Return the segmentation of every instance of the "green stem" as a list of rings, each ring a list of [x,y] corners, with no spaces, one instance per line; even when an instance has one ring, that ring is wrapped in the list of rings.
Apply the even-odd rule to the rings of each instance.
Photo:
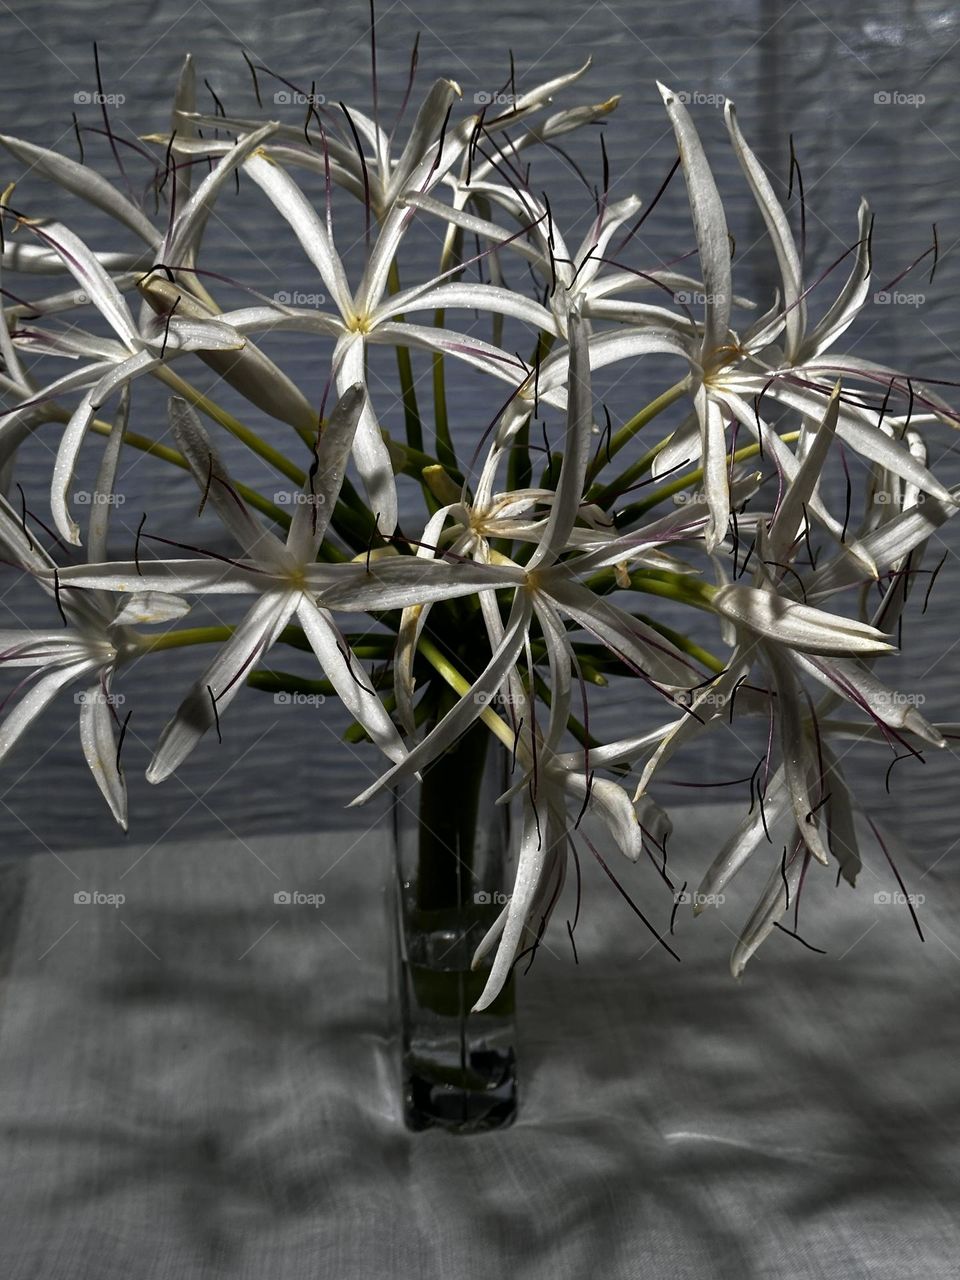
[[[607,447],[600,449],[588,467],[586,475],[587,484],[591,484],[605,464],[617,453],[630,442],[637,433],[658,415],[685,395],[689,389],[689,381],[685,377],[652,401],[637,413],[613,435]],[[619,484],[622,477],[605,487],[610,488]],[[588,501],[598,501],[603,504],[597,497],[592,497],[588,494]]]
[[[126,431],[124,435],[124,444],[169,463],[185,471],[190,469],[186,458],[176,450],[137,433]],[[261,512],[286,531],[291,524],[291,515],[251,487],[240,482],[234,482],[234,488],[249,506]],[[96,419],[91,425],[91,429],[97,434],[109,436],[113,425]],[[331,558],[346,559],[343,555],[330,547]]]
[[[160,366],[155,372],[155,376],[184,398],[192,405],[243,442],[250,450],[299,487],[303,485],[306,473],[289,460],[285,455],[262,439],[253,431],[166,366]]]
[[[410,351],[407,347],[396,346],[396,355],[404,414],[407,443],[413,448],[423,449],[423,436],[422,423],[417,402]],[[388,277],[388,290],[392,295],[400,291],[401,283],[397,263],[395,259],[390,266]],[[404,317],[400,315],[393,318],[402,322]]]
[[[633,521],[641,517],[666,499],[700,483],[703,478],[703,468],[699,468],[655,490],[645,499],[626,508],[618,514],[617,522],[618,528],[624,528]],[[757,442],[744,447],[727,456],[728,463],[735,464],[758,456],[761,452],[761,445]],[[786,443],[795,442],[801,433],[794,431],[779,434],[779,438]]]
[[[449,426],[446,398],[444,357],[442,352],[434,352],[432,359],[432,379],[434,403],[435,435],[435,444],[438,460],[449,470],[456,470],[458,465]],[[444,324],[445,310],[437,309],[434,314],[434,327],[442,328]]]
[[[419,835],[417,889],[417,906],[424,911],[440,910],[466,905],[471,899],[474,887],[472,874],[482,779],[490,739],[482,724],[475,724],[450,747],[422,769],[419,800]],[[452,694],[438,699],[437,719],[454,704]]]

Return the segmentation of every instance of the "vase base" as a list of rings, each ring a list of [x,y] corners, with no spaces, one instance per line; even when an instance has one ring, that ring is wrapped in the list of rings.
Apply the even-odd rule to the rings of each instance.
[[[514,1121],[517,1110],[517,1094],[514,1053],[479,1049],[472,1053],[464,1068],[460,1063],[446,1068],[434,1061],[424,1062],[411,1057],[404,1062],[404,1121],[408,1129],[418,1132],[438,1127],[449,1132],[469,1134],[505,1128]]]

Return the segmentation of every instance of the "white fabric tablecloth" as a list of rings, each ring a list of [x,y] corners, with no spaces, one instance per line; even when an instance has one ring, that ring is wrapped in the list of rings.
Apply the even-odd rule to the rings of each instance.
[[[385,835],[347,835],[134,848],[10,862],[0,868],[0,1272],[4,1280],[279,1280],[399,1277],[649,1280],[712,1276],[920,1280],[957,1275],[960,1240],[956,1142],[960,1120],[957,892],[905,859],[900,868],[925,900],[920,909],[927,942],[919,942],[904,907],[874,903],[874,892],[895,887],[874,857],[857,892],[832,887],[832,874],[812,866],[801,906],[801,934],[829,955],[823,957],[776,933],[737,985],[725,969],[731,934],[750,904],[732,895],[720,913],[678,918],[679,965],[657,948],[596,866],[585,866],[578,966],[572,962],[561,913],[520,993],[521,1118],[509,1131],[467,1138],[405,1132],[400,1119],[386,1019]],[[729,819],[723,808],[685,812],[670,855],[682,875],[704,867]],[[662,925],[671,907],[647,872],[611,863]],[[278,890],[324,894],[323,907],[276,905]],[[73,900],[82,893],[126,896],[121,905]]]

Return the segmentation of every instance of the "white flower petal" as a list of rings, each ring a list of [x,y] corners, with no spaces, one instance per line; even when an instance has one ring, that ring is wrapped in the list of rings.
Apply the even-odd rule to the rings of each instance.
[[[51,488],[51,508],[57,530],[66,541],[74,545],[80,545],[80,530],[70,513],[68,502],[79,452],[97,412],[104,402],[114,391],[157,366],[161,360],[147,351],[140,351],[122,362],[115,365],[85,394],[63,432],[53,469]]]
[[[364,729],[376,745],[394,762],[403,761],[406,752],[394,725],[374,690],[368,686],[369,677],[359,662],[351,655],[347,644],[328,613],[304,595],[297,606],[297,616],[326,676],[332,683],[344,707]]]
[[[243,168],[268,197],[276,209],[290,225],[306,254],[317,270],[329,295],[346,320],[352,315],[353,301],[341,260],[328,234],[325,223],[320,219],[300,188],[282,167],[261,154],[248,157]]]
[[[88,688],[80,704],[79,721],[82,748],[89,767],[117,822],[123,830],[127,831],[127,799],[125,781],[117,763],[117,742],[114,732],[114,713],[108,700],[109,680],[102,684],[98,683]]]
[[[732,584],[715,589],[711,604],[718,612],[759,635],[798,650],[829,655],[862,654],[889,651],[893,648],[876,629],[865,624],[801,604],[768,590],[758,589],[737,584]]]
[[[229,705],[244,686],[246,675],[270,648],[296,608],[299,593],[288,591],[266,593],[257,601],[183,700],[177,712],[164,728],[146,775],[149,782],[159,783],[175,771],[189,755],[207,731],[216,725]]]
[[[155,591],[146,590],[133,593],[123,602],[114,619],[115,625],[130,626],[155,624],[176,620],[188,613],[191,607],[189,602],[175,595]]]
[[[701,142],[687,110],[674,93],[662,84],[658,85],[677,139],[699,252],[705,290],[705,330],[702,352],[705,360],[727,343],[732,293],[729,238],[723,205]]]
[[[8,713],[0,725],[0,763],[4,760],[9,752],[21,736],[64,686],[94,670],[97,665],[94,661],[85,658],[50,670],[31,683],[23,695]]]
[[[782,279],[785,314],[785,357],[790,364],[795,362],[805,332],[806,316],[800,260],[789,224],[783,209],[761,164],[745,140],[736,118],[734,104],[727,98],[724,109],[726,123],[735,152],[749,184],[768,231],[778,262]]]
[[[287,563],[286,548],[274,532],[266,528],[240,498],[229,475],[194,409],[181,397],[171,397],[169,403],[170,424],[178,447],[186,459],[195,480],[205,498],[213,507],[246,556],[270,566],[281,567]]]
[[[403,759],[351,802],[351,807],[365,803],[370,797],[400,778],[422,768],[460,737],[481,715],[493,696],[498,692],[508,672],[513,666],[523,647],[531,616],[531,605],[529,592],[517,592],[501,644],[477,679],[455,705]]]
[[[304,562],[313,561],[326,532],[339,496],[365,398],[365,389],[361,383],[356,383],[345,391],[334,407],[320,433],[313,464],[310,468],[300,501],[295,509],[286,541],[287,547],[295,558]]]

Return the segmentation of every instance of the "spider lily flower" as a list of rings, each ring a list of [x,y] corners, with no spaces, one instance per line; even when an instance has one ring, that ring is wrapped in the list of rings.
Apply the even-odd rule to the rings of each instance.
[[[330,608],[374,608],[381,597],[388,602],[378,607],[418,606],[457,592],[470,580],[467,570],[474,570],[479,589],[515,588],[509,620],[500,636],[491,636],[492,657],[469,691],[410,753],[351,803],[362,804],[380,789],[425,764],[464,732],[498,691],[523,650],[534,614],[547,634],[554,614],[565,617],[595,636],[631,668],[664,691],[687,687],[698,679],[698,671],[684,655],[650,627],[595,594],[575,579],[575,567],[560,558],[567,549],[580,507],[590,451],[593,420],[586,336],[579,318],[572,319],[568,388],[568,409],[563,462],[555,494],[539,540],[525,566],[500,561],[496,564],[441,564],[429,558],[405,557],[376,566],[367,588],[328,589],[323,597]],[[411,585],[392,592],[380,578],[395,577],[403,567]]]
[[[688,331],[690,322],[665,308],[608,301],[611,294],[625,289],[654,288],[658,282],[667,288],[699,287],[697,282],[667,271],[644,274],[625,271],[602,274],[604,256],[614,235],[640,208],[640,200],[633,195],[601,207],[577,250],[568,249],[545,203],[529,193],[471,179],[469,193],[473,199],[484,198],[502,203],[530,238],[521,238],[486,219],[464,212],[418,192],[408,192],[403,201],[411,207],[438,216],[457,229],[481,236],[496,248],[509,246],[527,261],[538,276],[550,316],[547,332],[567,337],[567,318],[574,309],[585,318],[614,318],[625,322],[656,321],[662,326]]]
[[[299,312],[289,308],[251,309],[228,318],[245,332],[256,326],[277,327],[282,313],[281,327],[301,327],[337,338],[333,359],[337,388],[341,394],[355,381],[366,381],[365,355],[368,342],[413,346],[459,357],[482,368],[515,368],[517,361],[496,348],[436,327],[394,322],[393,317],[404,312],[449,307],[473,307],[516,316],[539,328],[552,325],[548,311],[514,293],[484,285],[469,286],[443,283],[445,277],[387,299],[388,275],[414,211],[398,206],[398,196],[409,187],[423,194],[439,183],[469,142],[478,125],[474,117],[448,130],[445,125],[452,102],[461,93],[454,81],[438,81],[423,104],[406,147],[394,166],[390,161],[388,139],[359,113],[352,117],[376,149],[376,169],[381,180],[378,210],[382,227],[357,291],[352,294],[328,224],[321,220],[269,148],[245,160],[244,168],[292,227],[308,257],[315,266],[338,313]],[[390,457],[369,398],[355,438],[354,456],[382,533],[389,534],[396,528],[396,491]],[[507,116],[516,122],[540,107],[571,76],[527,94]],[[365,160],[361,160],[363,191],[369,199],[370,175]],[[349,152],[337,152],[340,165],[347,166]]]
[[[138,327],[118,287],[80,238],[61,224],[52,223],[36,229],[46,243],[60,254],[69,271],[113,330],[117,339],[98,338],[73,329],[50,348],[92,358],[92,362],[76,375],[58,380],[0,417],[0,447],[5,450],[22,439],[22,425],[30,410],[75,386],[89,386],[65,428],[53,470],[51,505],[56,527],[65,540],[79,546],[79,528],[68,510],[68,496],[79,451],[98,409],[108,397],[139,376],[158,367],[169,355],[202,349],[239,350],[246,340],[226,324],[167,316],[166,322],[151,314],[149,324]]]
[[[852,357],[824,358],[823,353],[852,322],[869,294],[869,210],[861,204],[858,255],[851,276],[834,305],[810,334],[805,333],[805,295],[801,287],[799,260],[785,216],[762,169],[739,130],[732,104],[727,103],[726,116],[734,147],[772,239],[783,277],[784,308],[760,320],[742,340],[730,332],[731,296],[730,249],[723,206],[703,148],[686,108],[671,91],[660,87],[681,151],[681,162],[690,198],[705,287],[704,337],[699,352],[692,352],[691,391],[697,416],[674,433],[674,440],[655,459],[654,475],[702,454],[706,489],[716,516],[710,542],[716,543],[723,534],[730,508],[723,487],[724,422],[732,420],[741,424],[771,450],[778,469],[791,480],[799,464],[794,455],[761,418],[756,402],[763,396],[819,422],[829,395],[822,380],[841,374],[889,383],[898,371],[873,366],[867,371]],[[947,491],[908,450],[879,430],[871,414],[848,397],[840,403],[836,433],[853,449],[940,500],[948,499]],[[839,539],[843,529],[814,495],[809,509]],[[783,352],[771,345],[780,330],[787,334]]]
[[[332,580],[316,557],[338,495],[365,394],[358,384],[341,397],[320,434],[314,466],[305,483],[285,541],[264,526],[244,505],[193,410],[183,400],[171,400],[171,419],[175,438],[198,484],[241,549],[242,560],[141,561],[63,570],[59,578],[63,584],[109,591],[123,590],[129,581],[138,579],[156,591],[187,594],[254,594],[258,597],[225,645],[190,690],[163,732],[146,777],[159,783],[180,766],[206,732],[216,724],[242,686],[245,673],[271,648],[288,622],[296,616],[322,668],[349,712],[389,757],[399,761],[406,754],[396,730],[328,612],[315,598]],[[335,566],[352,572],[354,580],[363,576],[363,566]]]
[[[421,104],[402,149],[394,147],[395,136],[354,106],[349,108],[349,116],[317,106],[313,118],[325,122],[320,150],[305,135],[305,128],[279,124],[267,153],[280,163],[298,165],[318,173],[368,204],[373,215],[382,222],[410,185],[411,175],[430,148],[436,145],[438,133],[451,106],[462,93],[455,81],[441,78],[433,83]],[[487,110],[447,127],[467,170],[471,165],[478,176],[535,144],[551,141],[610,112],[618,98],[593,107],[568,108],[542,121],[535,120],[556,95],[580,79],[591,65],[589,59],[579,69],[546,82],[517,97],[506,110],[487,115]],[[202,156],[226,152],[231,143],[193,137],[197,127],[246,134],[261,126],[263,120],[231,114],[213,116],[179,106],[173,115],[173,133],[151,134],[143,140],[169,146],[175,155]],[[361,156],[349,122],[355,126],[364,150]],[[493,152],[478,153],[477,141],[481,138]],[[507,129],[521,129],[519,137],[507,138]]]
[[[315,432],[318,416],[301,391],[283,371],[248,338],[241,351],[202,349],[196,353],[203,362],[259,409],[303,432]],[[154,273],[138,281],[140,291],[158,315],[164,317],[176,311],[179,316],[205,323],[218,320],[218,313],[180,286]]]
[[[559,560],[567,548],[581,502],[590,449],[592,417],[587,339],[581,319],[572,316],[565,451],[556,491],[540,537],[526,567],[502,565],[503,585],[515,585],[513,603],[505,623],[485,591],[480,600],[491,649],[491,660],[460,700],[408,754],[352,802],[359,805],[385,786],[422,767],[458,738],[482,713],[504,683],[511,689],[511,700],[528,709],[527,729],[516,734],[517,755],[524,775],[514,789],[524,793],[523,840],[513,896],[498,929],[499,949],[478,1008],[486,1007],[500,989],[532,916],[542,909],[562,875],[557,861],[565,854],[566,802],[571,797],[606,821],[619,847],[631,858],[639,856],[642,833],[635,810],[625,792],[614,783],[588,779],[585,770],[554,763],[567,724],[575,659],[563,618],[567,618],[592,633],[651,682],[668,688],[685,687],[697,680],[695,668],[654,631],[574,581],[568,562]],[[551,696],[549,723],[539,730],[515,668],[522,653],[529,652],[529,629],[535,617],[542,631],[548,655]],[[425,582],[444,573],[454,579],[467,566],[432,565],[431,560],[410,556]],[[423,604],[422,585],[410,604]],[[325,595],[328,605],[336,595],[336,588]],[[498,567],[475,566],[484,574]]]
[[[553,491],[540,489],[511,490],[498,495],[495,491],[496,475],[506,453],[494,443],[483,466],[475,494],[469,499],[465,491],[447,495],[455,499],[438,509],[427,523],[415,556],[432,561],[439,555],[468,557],[481,564],[491,564],[495,556],[491,544],[501,539],[539,544],[546,531],[549,513],[559,497]],[[563,553],[577,550],[596,553],[575,560],[578,578],[608,565],[627,561],[651,569],[681,571],[682,565],[658,549],[661,544],[674,541],[678,535],[674,525],[651,528],[622,538],[599,509],[581,502],[576,513],[587,527],[572,526],[567,532]],[[417,642],[432,608],[428,602],[409,605],[402,615],[394,661],[394,688],[399,718],[411,736],[415,735],[413,667]],[[688,514],[684,528],[695,527]]]
[[[31,426],[37,424],[43,405],[76,386],[89,388],[69,420],[62,437],[53,476],[51,503],[56,527],[66,541],[77,544],[80,532],[68,509],[66,498],[80,448],[98,409],[108,397],[134,379],[159,367],[165,360],[190,351],[241,351],[247,339],[220,320],[175,315],[156,316],[145,300],[136,322],[115,280],[101,260],[71,230],[57,223],[42,223],[20,218],[19,223],[29,228],[47,249],[56,254],[116,335],[114,340],[86,334],[74,327],[64,335],[29,333],[25,342],[32,350],[45,349],[54,354],[91,357],[93,362],[82,371],[56,381],[0,416],[0,457],[8,459]],[[274,130],[270,124],[239,142],[204,179],[181,212],[174,216],[164,237],[146,228],[142,215],[122,196],[110,197],[111,185],[88,168],[48,152],[35,160],[45,174],[131,226],[164,257],[172,261],[193,259],[216,197],[231,174]],[[28,158],[32,151],[20,149],[21,158]],[[191,289],[199,287],[194,277]]]
[[[482,284],[469,285],[446,282],[445,276],[392,296],[388,294],[390,270],[414,212],[395,205],[383,222],[356,291],[351,290],[327,224],[321,219],[287,171],[262,152],[247,159],[243,167],[291,226],[305,253],[318,272],[337,313],[298,309],[281,305],[235,311],[222,318],[245,334],[257,328],[295,328],[335,337],[332,365],[338,391],[366,378],[366,349],[369,344],[403,345],[452,356],[513,382],[522,370],[519,360],[488,343],[447,329],[393,319],[400,314],[446,307],[476,307],[517,317],[538,329],[551,326],[550,314],[538,304],[509,291]],[[390,535],[396,527],[397,509],[396,489],[390,454],[368,397],[354,441],[354,457],[382,533]],[[417,190],[430,190],[454,160],[461,144],[456,136],[441,135],[412,171],[408,180]]]
[[[118,824],[127,830],[126,784],[119,762],[117,699],[111,690],[115,672],[143,651],[143,638],[134,627],[171,621],[187,612],[190,604],[174,595],[137,590],[114,598],[103,593],[60,589],[56,564],[33,539],[6,501],[0,496],[0,546],[6,556],[34,576],[62,612],[66,626],[54,631],[0,631],[0,665],[29,672],[14,692],[21,695],[0,723],[0,763],[4,760],[25,731],[63,689],[73,683],[83,686],[78,694],[80,738],[86,761]],[[108,504],[99,500],[111,495],[128,405],[125,394],[104,455],[91,506],[88,542],[91,554],[105,557]]]

